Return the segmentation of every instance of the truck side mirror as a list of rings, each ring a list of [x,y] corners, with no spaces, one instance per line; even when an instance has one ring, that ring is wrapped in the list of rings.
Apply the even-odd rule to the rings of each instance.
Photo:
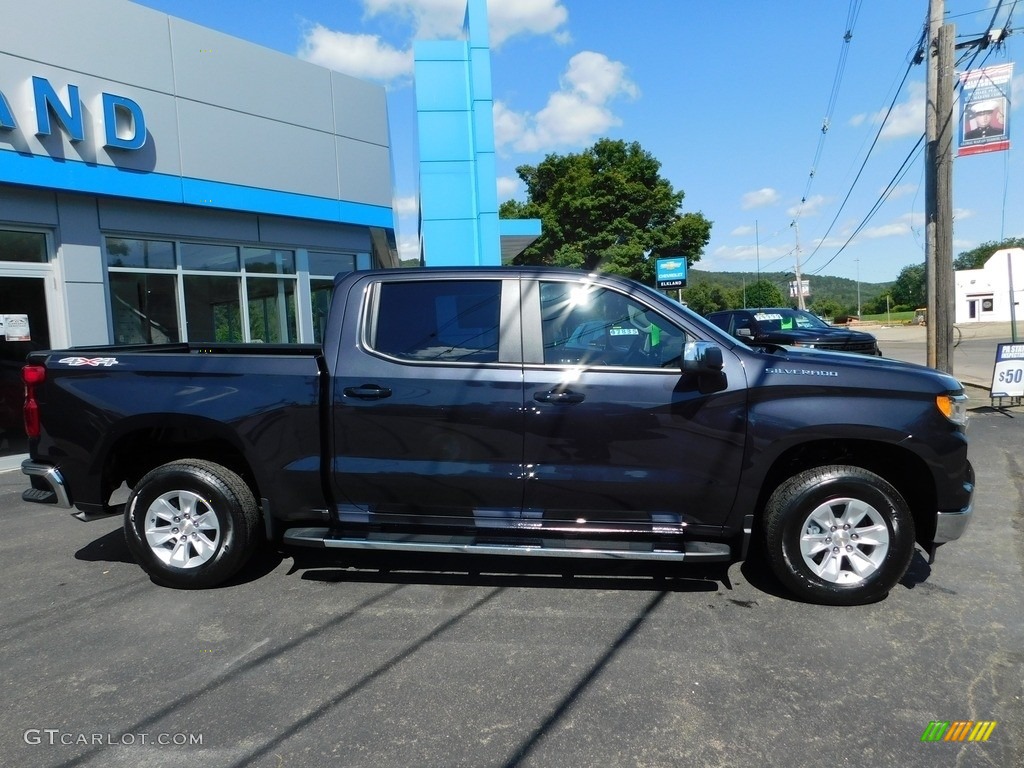
[[[683,372],[700,374],[721,372],[724,366],[722,350],[715,344],[705,341],[696,341],[685,344],[682,360],[682,368]]]
[[[724,370],[724,360],[721,348],[713,343],[705,341],[696,341],[686,343],[682,357],[682,372],[696,375],[699,392],[706,394],[723,390],[727,388],[727,378]]]

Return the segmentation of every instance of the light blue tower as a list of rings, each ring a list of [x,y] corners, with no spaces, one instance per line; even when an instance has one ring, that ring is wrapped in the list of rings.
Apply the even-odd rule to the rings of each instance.
[[[463,41],[416,41],[414,48],[420,167],[420,217],[421,255],[426,266],[496,266],[509,261],[541,233],[540,219],[499,221],[489,42],[486,0],[468,0]]]

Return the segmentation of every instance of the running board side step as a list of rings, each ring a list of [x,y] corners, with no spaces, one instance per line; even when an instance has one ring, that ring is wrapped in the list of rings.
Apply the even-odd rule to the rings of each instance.
[[[563,558],[615,559],[638,561],[704,562],[729,562],[732,558],[729,544],[697,541],[683,542],[683,550],[638,549],[591,547],[572,547],[569,541],[559,540],[559,546],[548,547],[534,543],[475,543],[418,539],[415,535],[400,539],[377,539],[341,536],[327,528],[289,528],[283,535],[284,544],[327,549],[342,549],[372,551],[408,551],[444,554],[474,554]]]

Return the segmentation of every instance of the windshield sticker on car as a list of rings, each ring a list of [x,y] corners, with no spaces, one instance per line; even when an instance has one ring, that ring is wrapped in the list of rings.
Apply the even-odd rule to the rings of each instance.
[[[754,318],[759,321],[766,320],[782,320],[783,316],[779,313],[755,313]]]
[[[639,335],[639,330],[635,328],[623,328],[613,327],[609,329],[609,336],[623,336],[632,335],[634,336]]]
[[[765,374],[773,374],[793,376],[812,376],[839,377],[838,371],[832,371],[816,369],[808,369],[782,368],[774,367],[765,369]]]
[[[57,361],[58,363],[76,367],[81,366],[100,367],[98,366],[108,367],[119,364],[117,358],[113,357],[98,357],[94,358],[80,357],[66,357]]]

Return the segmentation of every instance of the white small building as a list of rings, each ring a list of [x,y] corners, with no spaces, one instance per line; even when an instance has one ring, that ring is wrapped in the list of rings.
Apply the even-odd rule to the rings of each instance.
[[[1012,248],[996,251],[980,269],[955,271],[955,322],[959,324],[977,322],[1007,322],[1013,319],[1021,320],[1024,316],[1024,248]],[[1011,315],[1011,294],[1014,307]]]

